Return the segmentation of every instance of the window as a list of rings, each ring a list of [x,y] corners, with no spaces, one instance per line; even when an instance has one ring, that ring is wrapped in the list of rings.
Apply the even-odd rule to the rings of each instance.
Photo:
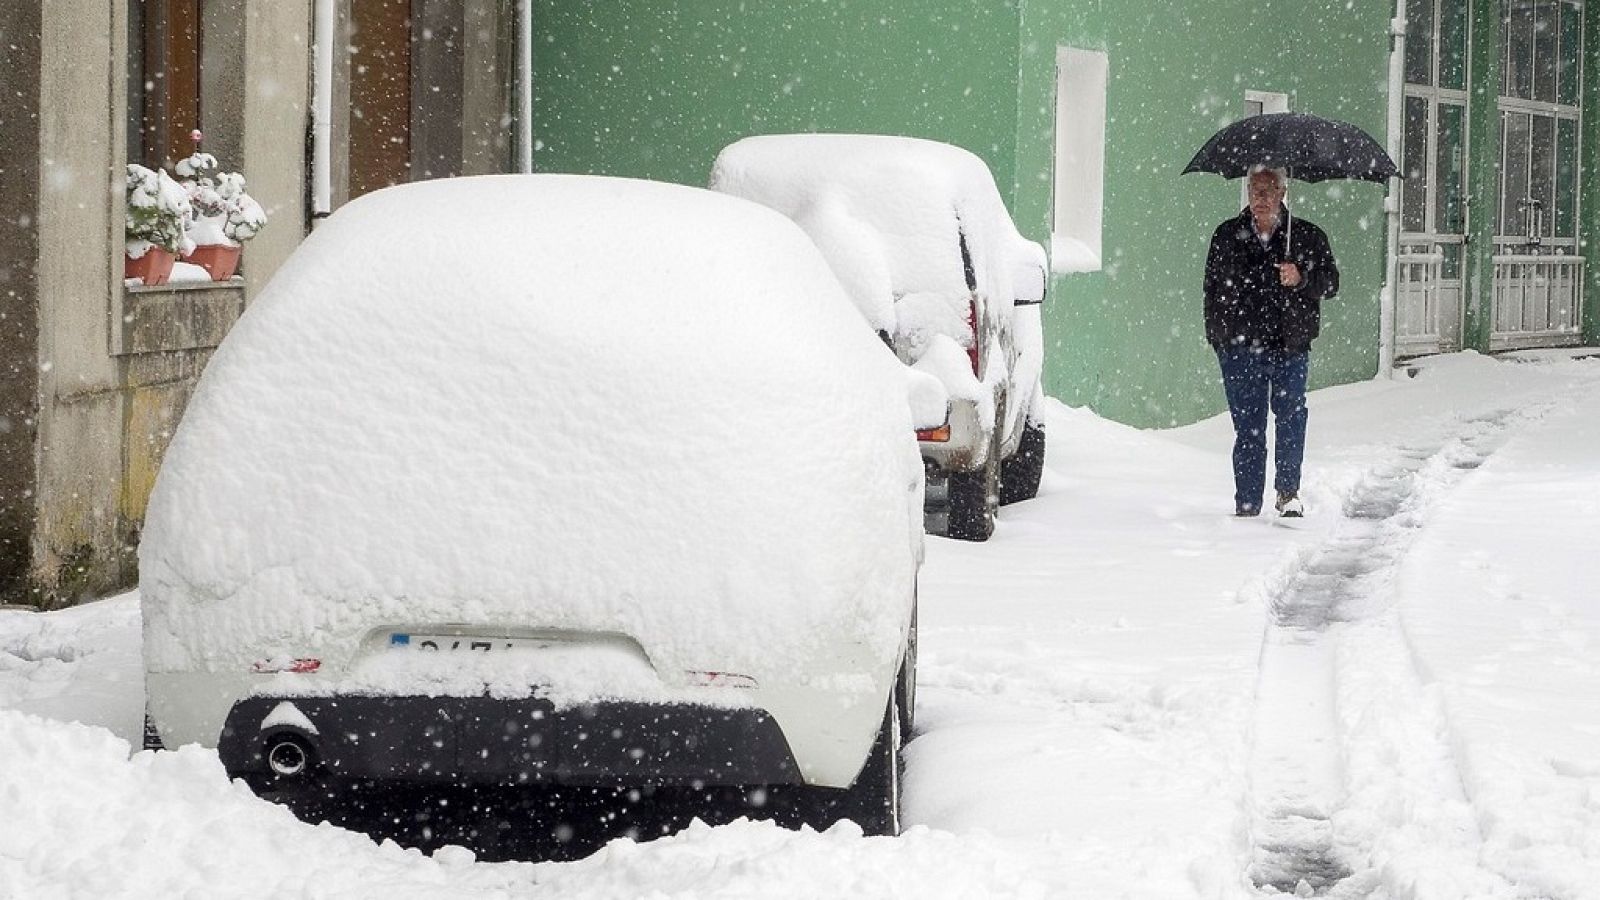
[[[343,142],[343,179],[329,175],[333,205],[383,187],[430,178],[511,170],[512,146],[509,128],[512,96],[512,13],[510,3],[475,0],[362,0],[350,3],[346,39],[333,42],[348,49],[335,66],[333,94],[341,100],[330,100],[331,142]]]
[[[1405,177],[1400,186],[1402,244],[1441,255],[1443,278],[1458,279],[1461,273],[1462,245],[1466,228],[1467,64],[1469,49],[1469,4],[1464,0],[1406,0],[1406,39],[1401,167]]]
[[[1053,271],[1063,273],[1097,271],[1102,267],[1102,237],[1108,58],[1104,52],[1059,47],[1057,57],[1056,142],[1051,258]]]
[[[193,153],[190,131],[201,126],[201,0],[153,0],[128,4],[128,60],[127,159],[150,167],[168,167]]]
[[[1577,199],[1581,186],[1577,161],[1582,119],[1579,88],[1582,74],[1582,3],[1577,0],[1502,0],[1500,46],[1502,73],[1498,103],[1500,115],[1501,158],[1496,233],[1503,252],[1522,252],[1542,246],[1546,251],[1573,252],[1577,242]]]
[[[190,156],[197,149],[190,134],[197,128],[204,132],[204,148],[233,170],[244,164],[241,143],[243,123],[246,0],[147,0],[127,3],[126,106],[126,161],[171,171],[177,162]]]
[[[1582,8],[1581,0],[1503,0],[1501,11],[1501,97],[1575,105],[1579,94]]]
[[[1289,111],[1289,100],[1288,95],[1284,93],[1248,90],[1245,92],[1244,113],[1246,117],[1263,114],[1285,112]]]

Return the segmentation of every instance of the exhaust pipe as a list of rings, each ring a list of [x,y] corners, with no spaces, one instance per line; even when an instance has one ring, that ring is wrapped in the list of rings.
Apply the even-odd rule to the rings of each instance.
[[[295,778],[304,775],[311,765],[311,753],[299,738],[291,737],[283,737],[269,744],[266,756],[268,766],[272,773],[281,778]]]

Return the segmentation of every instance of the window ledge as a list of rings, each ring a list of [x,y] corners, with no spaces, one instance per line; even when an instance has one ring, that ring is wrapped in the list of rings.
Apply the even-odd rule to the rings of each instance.
[[[173,293],[197,291],[226,290],[243,287],[246,279],[237,275],[226,281],[191,281],[173,282],[157,285],[147,285],[136,279],[124,279],[124,287],[128,294],[137,294]]]
[[[197,350],[217,347],[245,307],[245,278],[236,277],[224,282],[182,282],[159,285],[125,284],[122,308],[120,351],[115,355],[127,355]]]

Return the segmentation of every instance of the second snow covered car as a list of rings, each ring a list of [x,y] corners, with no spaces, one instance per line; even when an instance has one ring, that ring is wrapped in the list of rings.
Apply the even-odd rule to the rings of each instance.
[[[905,373],[866,330],[824,260],[798,227],[772,210],[699,188],[580,176],[501,176],[431,181],[378,191],[343,207],[296,250],[212,359],[169,449],[148,512],[140,553],[150,726],[164,745],[215,745],[228,772],[291,794],[298,784],[348,778],[489,784],[809,786],[825,819],[848,815],[873,833],[897,830],[900,746],[913,710],[915,582],[921,555],[922,486]]]
[[[792,217],[814,239],[867,321],[907,365],[939,378],[951,399],[946,427],[918,432],[928,476],[928,531],[969,540],[989,538],[998,505],[1035,496],[1043,470],[1045,435],[1041,418],[1043,347],[1041,316],[1047,269],[1043,247],[1020,236],[983,161],[965,149],[922,139],[874,135],[800,134],[749,137],[726,147],[716,160],[710,182],[713,189],[754,200]]]

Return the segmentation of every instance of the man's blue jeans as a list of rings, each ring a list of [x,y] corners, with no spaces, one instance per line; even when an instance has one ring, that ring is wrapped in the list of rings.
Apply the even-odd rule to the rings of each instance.
[[[1237,511],[1259,512],[1262,507],[1267,453],[1266,432],[1269,406],[1274,420],[1275,490],[1286,494],[1299,492],[1307,417],[1305,398],[1309,358],[1309,352],[1294,353],[1253,346],[1230,346],[1217,352],[1236,437],[1232,457],[1236,491],[1235,498]]]

